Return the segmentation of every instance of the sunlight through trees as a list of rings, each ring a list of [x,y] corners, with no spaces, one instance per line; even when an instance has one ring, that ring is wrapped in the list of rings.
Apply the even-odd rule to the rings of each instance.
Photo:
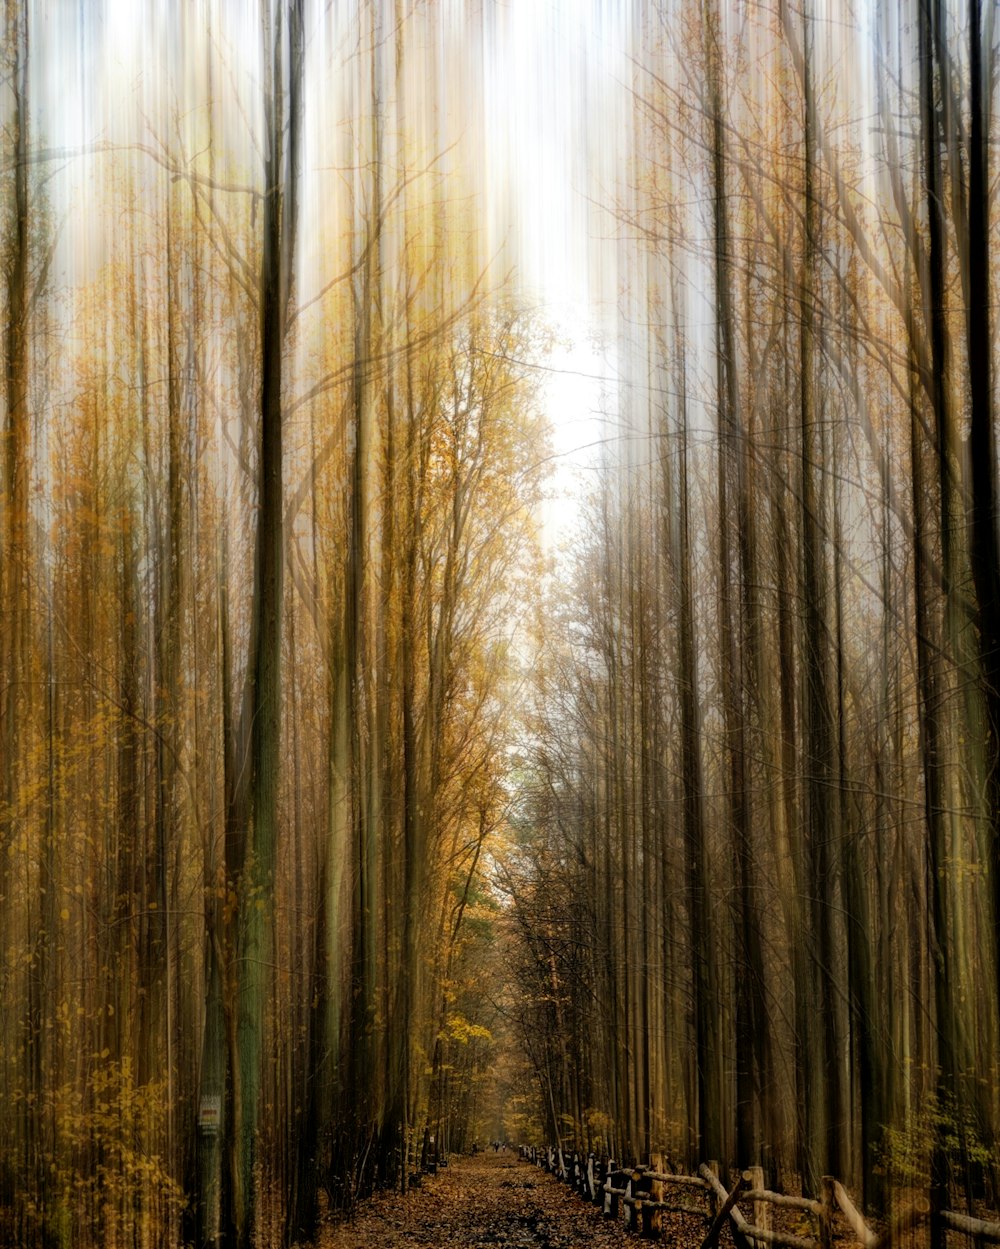
[[[976,0],[550,0],[205,0],[67,5],[4,0],[0,164],[0,1240],[25,1246],[307,1243],[327,1216],[389,1186],[405,1194],[426,1157],[514,1139],[693,1169],[701,1162],[763,1167],[770,1184],[817,1193],[823,1176],[839,1177],[875,1216],[914,1189],[953,1209],[997,1205],[1000,1126],[1000,577],[996,429],[996,6]],[[607,361],[592,383],[599,444],[565,456],[544,409],[569,358]],[[571,484],[564,458],[584,477],[567,549],[555,549],[542,516]],[[596,342],[560,344],[567,306]]]

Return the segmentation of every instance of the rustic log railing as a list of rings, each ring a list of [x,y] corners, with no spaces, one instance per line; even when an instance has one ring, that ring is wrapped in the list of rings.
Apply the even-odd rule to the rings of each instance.
[[[860,1249],[892,1249],[908,1233],[935,1219],[942,1232],[957,1232],[975,1241],[975,1249],[1000,1242],[1000,1224],[943,1209],[935,1214],[929,1201],[919,1200],[894,1217],[882,1232],[873,1231],[840,1181],[830,1176],[822,1177],[820,1198],[781,1194],[765,1189],[762,1169],[757,1166],[737,1174],[729,1191],[721,1184],[716,1163],[701,1164],[696,1175],[675,1174],[654,1166],[625,1166],[614,1160],[551,1148],[521,1147],[520,1156],[570,1184],[584,1199],[601,1206],[606,1217],[618,1220],[623,1209],[627,1228],[650,1240],[660,1238],[662,1211],[681,1212],[704,1218],[708,1228],[700,1249],[715,1249],[721,1229],[728,1223],[737,1249],[749,1249],[750,1241],[786,1249],[832,1249],[835,1212],[839,1211]],[[771,1225],[770,1208],[794,1209],[812,1216],[816,1229],[814,1237],[774,1229]],[[750,1219],[740,1208],[741,1203],[750,1210]]]

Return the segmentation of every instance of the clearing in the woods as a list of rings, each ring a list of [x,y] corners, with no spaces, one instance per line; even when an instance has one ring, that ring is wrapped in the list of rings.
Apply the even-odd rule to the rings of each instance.
[[[384,1193],[362,1206],[352,1217],[331,1227],[319,1241],[320,1249],[367,1249],[374,1244],[383,1249],[402,1249],[406,1246],[450,1246],[465,1249],[578,1249],[619,1249],[637,1242],[626,1234],[623,1224],[604,1219],[598,1207],[587,1204],[548,1173],[518,1160],[511,1152],[495,1154],[491,1152],[475,1157],[455,1158],[451,1165],[406,1195]]]

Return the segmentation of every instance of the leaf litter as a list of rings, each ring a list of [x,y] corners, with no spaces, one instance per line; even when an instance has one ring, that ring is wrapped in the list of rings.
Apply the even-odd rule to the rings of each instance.
[[[318,1249],[407,1249],[410,1245],[433,1249],[614,1249],[636,1248],[640,1238],[626,1232],[623,1222],[606,1219],[599,1208],[582,1200],[577,1194],[551,1176],[508,1152],[457,1158],[434,1177],[427,1177],[407,1195],[382,1193],[359,1208],[350,1217],[329,1225],[318,1240]],[[701,1237],[691,1236],[690,1243],[697,1245]]]

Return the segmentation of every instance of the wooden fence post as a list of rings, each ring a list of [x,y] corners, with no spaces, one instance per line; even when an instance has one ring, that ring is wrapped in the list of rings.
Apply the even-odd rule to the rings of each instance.
[[[713,1219],[718,1211],[718,1198],[714,1187],[710,1187],[708,1191],[709,1193],[709,1203],[710,1213]],[[719,1163],[713,1159],[707,1162],[707,1168],[714,1176],[718,1181],[719,1177]]]
[[[634,1204],[628,1208],[629,1228],[645,1238],[651,1238],[652,1234],[650,1218],[654,1212],[647,1207],[650,1199],[651,1180],[647,1176],[648,1168],[638,1164],[633,1173],[631,1187]]]
[[[600,1205],[603,1211],[605,1200],[604,1190],[606,1182],[610,1172],[612,1162],[610,1158],[599,1159],[595,1157],[594,1170],[595,1204]]]
[[[653,1208],[643,1212],[645,1216],[643,1226],[644,1234],[658,1240],[662,1231],[662,1211],[658,1208]],[[662,1181],[652,1180],[649,1186],[650,1200],[655,1203],[663,1202],[664,1188]],[[665,1165],[663,1154],[652,1154],[650,1160],[650,1170],[656,1173],[663,1173]]]
[[[619,1179],[624,1179],[624,1175],[617,1169],[614,1161],[609,1159],[606,1178],[604,1186],[605,1196],[603,1213],[607,1217],[617,1220],[619,1212],[619,1206],[620,1198],[614,1190],[616,1186],[615,1181]]]
[[[761,1200],[755,1200],[752,1205],[751,1223],[762,1231],[771,1231],[771,1221],[770,1206],[768,1202]],[[764,1169],[758,1165],[748,1169],[750,1189],[761,1191],[766,1189]]]
[[[642,1173],[634,1168],[628,1178],[625,1188],[625,1222],[626,1230],[633,1232],[638,1230],[639,1224],[636,1208],[634,1201],[636,1194],[636,1184]]]
[[[834,1209],[834,1178],[830,1176],[823,1176],[820,1181],[821,1187],[820,1199],[821,1213],[819,1217],[820,1249],[832,1249],[832,1221]]]

